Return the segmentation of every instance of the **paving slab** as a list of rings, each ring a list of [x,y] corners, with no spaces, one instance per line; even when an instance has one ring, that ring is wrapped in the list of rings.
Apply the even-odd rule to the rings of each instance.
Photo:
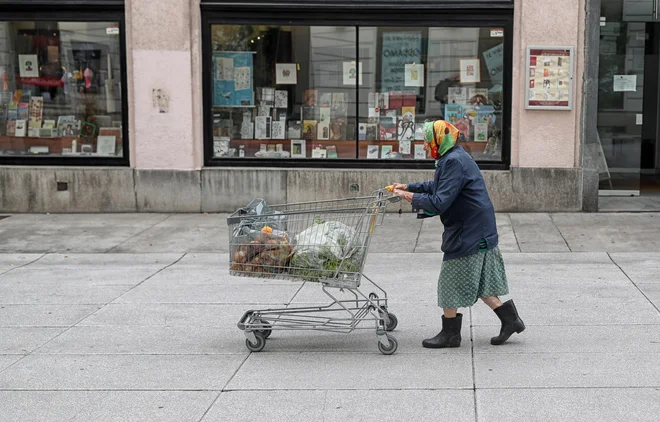
[[[578,421],[590,422],[613,421],[656,421],[660,412],[660,391],[656,389],[630,388],[618,389],[573,388],[563,389],[515,389],[477,390],[476,396],[479,421],[532,421],[536,420],[557,421]]]
[[[504,253],[503,255],[506,265],[524,265],[555,266],[561,266],[577,264],[591,266],[589,267],[608,266],[615,267],[608,254],[604,252],[554,252],[550,253]]]
[[[144,283],[117,299],[117,303],[205,303],[228,304],[256,304],[265,303],[270,304],[274,302],[284,304],[289,303],[301,286],[301,283],[279,284],[269,284],[259,285],[245,283],[241,284],[170,284]]]
[[[27,354],[32,352],[57,336],[65,330],[65,328],[20,328],[16,327],[10,328],[0,328],[0,354]]]
[[[117,298],[130,289],[131,285],[99,285],[87,286],[81,283],[70,283],[63,285],[55,283],[43,283],[37,288],[29,283],[11,282],[0,282],[0,303],[7,304],[26,305],[30,304],[47,305],[62,305],[66,304],[75,305],[84,305],[105,304],[110,302]]]
[[[100,309],[101,305],[22,305],[0,304],[0,327],[28,327],[32,326],[45,327],[68,327],[73,325]]]
[[[553,296],[542,302],[530,300],[523,294],[513,295],[502,298],[502,300],[513,298],[520,315],[526,325],[600,325],[623,324],[660,324],[660,314],[654,306],[641,295],[637,298],[610,299],[605,301],[599,300],[574,300],[570,298]],[[483,304],[479,303],[472,308],[472,320],[474,325],[495,325],[500,324],[493,311]]]
[[[321,389],[333,390],[338,389],[415,389],[426,388],[435,389],[472,388],[472,368],[470,356],[459,352],[448,354],[427,355],[423,354],[396,354],[389,356],[382,355],[375,346],[371,354],[335,353],[252,353],[226,388],[233,390],[263,389],[267,390],[282,389],[298,390]]]
[[[3,415],[3,420],[9,422],[37,421],[44,422],[59,422],[63,421],[84,422],[92,421],[99,422],[127,422],[131,421],[150,422],[197,422],[219,394],[215,392],[148,391],[124,392],[120,391],[0,391],[0,411]]]
[[[621,388],[636,387],[649,387],[660,388],[660,367],[657,353],[551,353],[505,354],[474,354],[475,382],[476,388],[559,388],[582,387],[617,387]]]
[[[514,334],[506,344],[498,346],[490,346],[490,337],[497,335],[499,331],[499,326],[479,326],[473,327],[474,335],[474,353],[501,353],[505,354],[526,353],[620,353],[624,352],[655,353],[660,353],[660,325],[619,325],[597,326],[528,326],[522,334]]]
[[[382,391],[328,391],[326,401],[324,416],[324,421],[353,421],[357,422],[369,420],[395,422],[404,421],[420,421],[433,419],[434,415],[441,415],[441,420],[475,422],[474,401],[473,391],[442,390]]]
[[[326,420],[323,413],[327,392],[319,390],[310,391],[232,391],[222,392],[217,400],[201,422],[223,422],[227,421],[238,422],[271,421],[304,422]]]
[[[511,221],[521,252],[569,252],[570,250],[560,231],[555,225],[552,217],[548,214],[543,213],[535,214],[519,213],[521,214],[510,214]]]
[[[25,356],[21,355],[0,355],[0,373],[4,370],[20,360]]]
[[[202,267],[182,266],[184,267],[173,266],[165,269],[156,274],[148,280],[145,284],[162,286],[167,285],[201,285],[205,284],[216,285],[220,284],[225,285],[290,285],[295,283],[288,279],[273,279],[229,276],[229,265],[225,261],[224,265]]]
[[[244,354],[248,351],[245,345],[245,337],[239,329],[219,329],[212,327],[147,327],[129,326],[125,327],[111,326],[78,326],[72,328],[49,343],[39,349],[36,353],[49,354],[179,354],[193,355],[228,354],[234,353]]]
[[[625,213],[612,214],[594,213],[572,214],[559,213],[553,215],[554,222],[564,236],[572,251],[640,252],[660,251],[660,240],[657,229],[660,224],[660,213],[635,214]]]
[[[119,326],[173,327],[210,327],[228,329],[238,329],[236,324],[246,311],[257,308],[275,308],[283,305],[273,304],[261,304],[254,306],[242,304],[238,305],[214,304],[174,304],[112,303],[105,306],[94,314],[80,322],[78,326],[96,326],[100,325]]]
[[[33,253],[64,252],[73,253],[106,252],[166,218],[166,215],[150,214],[60,214],[56,215],[23,214],[15,215],[0,224],[0,238],[5,239],[0,245],[0,252],[29,252]]]
[[[221,390],[245,359],[245,355],[232,354],[222,355],[41,355],[33,354],[0,373],[0,390]]]
[[[114,248],[112,252],[133,253],[180,252],[227,252],[229,248],[229,238],[226,217],[221,219],[216,217],[200,214],[188,214],[184,215],[175,215],[139,234]]]
[[[403,253],[410,253],[414,252],[418,236],[422,226],[422,221],[416,219],[409,213],[400,215],[396,214],[387,214],[384,219],[382,226],[376,227],[373,236],[370,247],[369,253],[390,253],[394,252]]]
[[[610,253],[612,259],[631,280],[636,283],[660,283],[660,253]]]
[[[660,309],[660,284],[656,283],[639,283],[638,286],[641,291],[655,307],[656,309]]]
[[[52,285],[67,286],[135,286],[153,275],[159,270],[155,268],[136,267],[88,268],[80,267],[75,270],[68,268],[45,268],[33,269],[25,267],[10,272],[0,276],[0,285],[7,284],[26,284],[31,286],[47,288]]]

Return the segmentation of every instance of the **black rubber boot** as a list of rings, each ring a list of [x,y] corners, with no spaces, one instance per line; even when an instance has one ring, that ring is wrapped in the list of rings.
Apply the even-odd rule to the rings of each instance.
[[[446,318],[442,315],[442,331],[434,337],[430,339],[423,340],[423,347],[428,348],[436,348],[459,347],[461,342],[461,336],[462,314],[458,312],[455,318]]]
[[[516,333],[520,333],[526,329],[524,323],[519,316],[513,300],[509,300],[494,310],[494,311],[501,321],[502,324],[499,336],[491,338],[491,345],[500,345],[507,341],[512,334]]]

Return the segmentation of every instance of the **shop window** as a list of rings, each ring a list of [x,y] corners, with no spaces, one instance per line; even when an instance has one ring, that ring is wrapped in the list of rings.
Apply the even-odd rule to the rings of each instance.
[[[95,157],[113,159],[125,157],[121,85],[121,47],[118,22],[7,21],[0,24],[0,72],[2,76],[0,90],[0,157]]]
[[[389,27],[228,25],[212,24],[211,29],[209,83],[212,108],[212,159],[219,163],[224,159],[318,159],[431,161],[424,148],[423,131],[424,122],[439,119],[450,120],[461,132],[460,144],[478,161],[503,161],[504,45],[504,30],[500,28]]]

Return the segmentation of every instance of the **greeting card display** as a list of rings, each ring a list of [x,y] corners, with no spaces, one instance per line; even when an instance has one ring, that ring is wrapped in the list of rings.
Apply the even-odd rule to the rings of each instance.
[[[221,107],[248,107],[254,105],[253,78],[253,60],[254,52],[215,52],[213,55],[213,73],[214,77],[213,94],[213,105]]]

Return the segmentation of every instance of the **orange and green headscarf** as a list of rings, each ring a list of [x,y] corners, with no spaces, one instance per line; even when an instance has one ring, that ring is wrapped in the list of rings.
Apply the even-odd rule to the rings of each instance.
[[[428,145],[428,149],[433,159],[437,160],[455,146],[460,134],[459,130],[451,124],[443,120],[435,120],[435,121],[425,123],[425,140]]]

